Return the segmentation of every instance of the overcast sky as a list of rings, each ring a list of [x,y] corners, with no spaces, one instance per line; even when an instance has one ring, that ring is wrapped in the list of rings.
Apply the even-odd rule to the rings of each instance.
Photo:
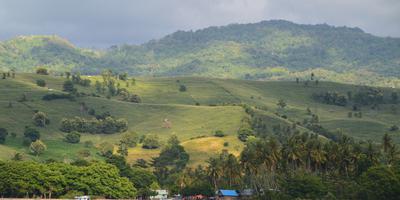
[[[274,19],[286,19],[297,23],[310,24],[325,23],[338,26],[360,27],[366,32],[381,36],[400,37],[400,0],[0,0],[0,41],[20,35],[45,34],[54,34],[59,35],[82,47],[97,47],[104,48],[114,44],[140,44],[152,39],[158,38],[178,30],[193,30],[210,26],[234,23],[246,23]]]

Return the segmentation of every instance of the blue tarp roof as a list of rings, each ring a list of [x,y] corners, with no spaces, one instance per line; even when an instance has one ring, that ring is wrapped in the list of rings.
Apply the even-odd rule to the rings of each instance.
[[[239,196],[237,192],[234,190],[219,190],[221,195],[226,196],[238,197]]]

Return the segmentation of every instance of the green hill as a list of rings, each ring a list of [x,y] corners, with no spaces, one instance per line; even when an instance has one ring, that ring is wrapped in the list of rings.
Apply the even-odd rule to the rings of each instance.
[[[111,68],[118,72],[125,72],[138,76],[193,76],[223,78],[235,78],[257,80],[293,80],[297,77],[306,80],[312,72],[317,72],[321,80],[336,81],[340,82],[393,87],[399,87],[400,49],[400,38],[382,38],[363,32],[360,28],[335,27],[324,24],[318,25],[302,25],[280,20],[273,20],[250,24],[234,24],[218,27],[211,27],[194,31],[177,31],[158,40],[153,40],[141,45],[129,45],[113,46],[104,51],[88,50],[77,48],[65,40],[54,36],[30,36],[20,37],[0,43],[0,68],[7,70],[14,68],[20,71],[31,72],[38,66],[44,65],[56,72],[63,72],[67,70],[72,70],[87,74],[96,74],[107,68]]]
[[[87,148],[91,153],[91,158],[99,160],[98,147],[106,141],[116,145],[123,133],[105,134],[97,134],[83,133],[79,144],[71,144],[64,141],[65,133],[60,131],[60,122],[62,118],[71,118],[77,116],[87,118],[92,118],[87,112],[82,112],[80,108],[83,102],[98,113],[109,112],[117,118],[125,118],[128,122],[128,132],[136,132],[140,135],[156,134],[163,143],[172,134],[176,134],[191,156],[191,164],[202,163],[207,158],[224,149],[236,154],[241,150],[243,144],[237,137],[237,131],[244,124],[243,119],[250,118],[260,118],[262,130],[258,133],[268,135],[273,134],[276,125],[291,126],[296,122],[298,130],[310,132],[314,131],[304,125],[303,121],[310,118],[309,111],[318,116],[319,124],[331,132],[341,131],[354,137],[359,140],[371,140],[379,142],[384,133],[390,133],[396,142],[400,142],[400,131],[389,131],[390,127],[394,125],[400,126],[399,117],[400,104],[391,103],[390,99],[392,92],[400,92],[393,89],[377,88],[383,96],[384,104],[360,106],[359,111],[353,111],[352,102],[345,106],[330,105],[316,100],[313,95],[331,91],[346,95],[349,91],[355,96],[358,92],[366,90],[365,87],[328,82],[310,83],[307,87],[304,82],[286,81],[259,81],[187,77],[171,78],[137,78],[134,84],[127,81],[118,80],[116,84],[132,93],[139,95],[142,100],[141,104],[122,101],[120,96],[107,97],[108,95],[97,93],[94,82],[103,78],[96,76],[83,77],[92,81],[91,87],[85,87],[75,84],[78,92],[83,93],[73,101],[64,99],[48,101],[42,100],[43,95],[51,93],[62,93],[62,85],[66,78],[58,76],[17,73],[15,78],[0,79],[0,126],[15,134],[15,138],[9,134],[4,145],[0,145],[0,158],[8,159],[16,152],[23,152],[29,159],[42,160],[51,158],[56,159],[72,160],[77,158],[80,151]],[[28,125],[33,126],[32,117],[35,111],[43,111],[50,117],[50,124],[43,128],[38,128],[48,149],[43,155],[36,157],[31,155],[27,147],[22,145],[24,126]],[[151,150],[143,149],[139,146],[129,149],[128,161],[132,162],[139,158],[149,159],[158,154],[159,149]],[[37,79],[43,79],[47,83],[47,87],[40,87],[35,84]],[[287,106],[283,109],[277,108],[277,103],[281,98],[286,102]],[[255,110],[255,114],[249,114],[241,105],[249,105]],[[226,136],[221,138],[212,136],[217,129],[224,132]],[[350,111],[353,115],[362,111],[362,117],[348,117]],[[94,142],[94,147],[85,147],[85,140]],[[24,93],[27,101],[18,101]],[[186,86],[186,91],[179,91],[181,85]],[[167,121],[169,126],[164,126]]]

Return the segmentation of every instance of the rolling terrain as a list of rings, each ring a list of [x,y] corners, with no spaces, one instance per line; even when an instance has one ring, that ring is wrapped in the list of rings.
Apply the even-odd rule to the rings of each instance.
[[[376,86],[400,87],[399,77],[400,59],[400,39],[379,37],[366,33],[359,28],[335,27],[324,24],[314,25],[303,25],[281,20],[272,20],[251,24],[234,24],[218,27],[211,27],[194,31],[178,31],[159,39],[150,41],[140,45],[128,45],[112,46],[105,50],[95,50],[79,48],[66,40],[57,36],[21,36],[0,43],[0,69],[7,70],[14,69],[21,72],[32,72],[39,66],[44,66],[53,72],[58,73],[72,70],[86,74],[97,74],[106,69],[111,68],[116,72],[127,72],[132,75],[141,76],[171,77],[178,76],[194,76],[220,78],[235,78],[253,80],[292,80],[297,77],[305,80],[311,72],[317,72],[321,80]]]
[[[89,95],[78,97],[73,101],[64,99],[48,101],[42,100],[43,95],[50,93],[62,93],[62,87],[65,77],[24,73],[17,73],[15,78],[0,79],[0,125],[17,136],[7,136],[5,144],[0,145],[0,159],[9,159],[17,152],[23,152],[27,159],[40,160],[53,159],[70,161],[76,159],[81,149],[88,149],[91,153],[90,159],[100,159],[97,148],[105,141],[116,144],[121,137],[122,133],[107,134],[95,134],[83,133],[79,144],[71,144],[64,141],[65,133],[60,131],[60,122],[62,118],[68,118],[79,116],[87,118],[92,117],[81,111],[80,106],[83,101],[87,107],[95,109],[96,113],[109,112],[117,118],[125,118],[128,122],[128,132],[135,132],[139,135],[157,134],[163,144],[173,134],[177,135],[182,144],[191,156],[190,164],[201,164],[209,157],[225,149],[234,154],[238,155],[244,144],[237,137],[237,132],[243,123],[243,119],[249,116],[241,105],[249,105],[262,115],[267,125],[266,134],[271,134],[274,125],[281,124],[290,125],[294,123],[301,122],[308,117],[307,108],[319,117],[319,123],[325,128],[333,132],[339,130],[359,140],[372,140],[376,143],[380,141],[384,133],[390,133],[396,143],[400,143],[400,131],[388,131],[393,124],[399,126],[400,104],[383,104],[373,109],[369,106],[362,106],[362,118],[353,117],[349,118],[348,113],[352,111],[351,105],[345,106],[328,105],[317,101],[313,98],[313,94],[329,91],[341,92],[345,94],[350,91],[354,93],[364,88],[360,86],[321,81],[317,84],[311,83],[306,87],[303,82],[289,81],[260,81],[187,77],[157,78],[142,77],[136,79],[135,84],[128,84],[124,81],[118,80],[117,84],[131,92],[140,96],[142,103],[134,103],[121,101],[118,96],[108,98],[102,94],[90,95],[97,93],[93,83],[97,80],[101,80],[101,76],[86,76],[82,78],[90,79],[92,83],[90,87],[75,86],[79,91]],[[38,128],[48,149],[44,154],[37,157],[30,154],[28,148],[22,145],[24,126],[28,125],[33,126],[32,117],[35,111],[43,111],[50,117],[50,124],[43,128]],[[159,149],[150,150],[141,148],[141,144],[129,150],[128,161],[133,162],[137,159],[142,158],[148,160],[155,156],[159,153]],[[381,88],[386,99],[393,92],[398,90],[385,88]],[[277,103],[281,98],[288,104],[284,109],[278,108]],[[216,129],[225,132],[226,137],[217,137],[213,136]],[[46,80],[46,87],[40,87],[35,84],[38,79]],[[84,141],[90,141],[94,142],[94,147],[85,147]],[[18,101],[24,93],[27,100],[23,102]],[[186,91],[179,91],[180,85],[185,85]],[[299,130],[312,132],[300,125]],[[165,121],[170,122],[167,128]]]

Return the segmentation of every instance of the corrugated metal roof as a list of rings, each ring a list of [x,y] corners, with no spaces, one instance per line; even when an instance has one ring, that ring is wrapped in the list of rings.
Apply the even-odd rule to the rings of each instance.
[[[237,192],[234,190],[219,190],[221,195],[226,196],[238,197],[239,196]]]

